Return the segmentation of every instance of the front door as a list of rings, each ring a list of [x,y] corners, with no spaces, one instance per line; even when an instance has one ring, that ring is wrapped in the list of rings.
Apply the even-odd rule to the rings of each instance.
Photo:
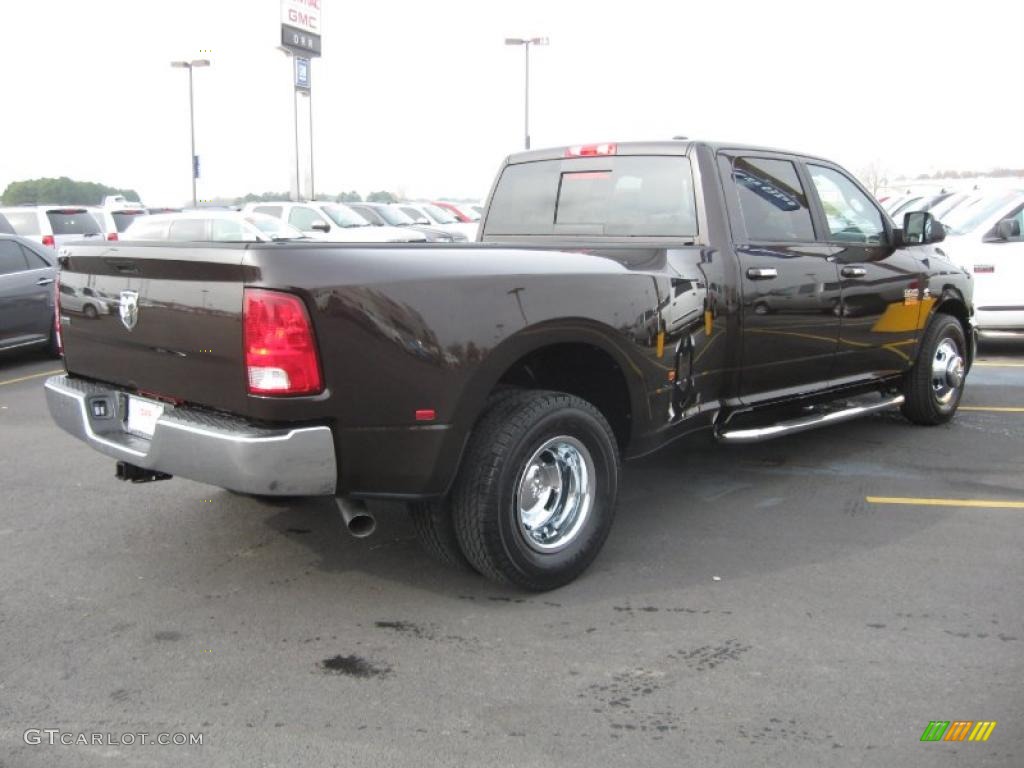
[[[925,292],[929,246],[895,248],[880,208],[856,182],[839,168],[809,162],[806,167],[814,194],[815,209],[829,249],[829,257],[839,269],[842,297],[836,311],[840,319],[839,349],[833,376],[835,384],[871,376],[881,378],[896,375],[912,366],[922,323],[927,318],[932,299]]]
[[[748,403],[806,393],[828,385],[839,337],[840,316],[836,309],[840,301],[838,269],[828,258],[829,252],[817,239],[806,192],[793,160],[759,153],[720,155],[720,169],[726,188],[732,228],[741,270],[742,312],[743,331],[741,395]]]

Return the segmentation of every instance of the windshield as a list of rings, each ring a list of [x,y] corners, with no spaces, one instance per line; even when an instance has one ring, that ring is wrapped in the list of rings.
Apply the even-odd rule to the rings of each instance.
[[[282,220],[267,215],[259,214],[255,214],[246,217],[246,221],[259,229],[261,233],[273,239],[297,239],[308,237],[301,231]]]
[[[370,226],[370,223],[364,218],[348,207],[338,204],[328,204],[319,206],[321,211],[331,219],[337,225],[344,228]]]
[[[1018,195],[1013,193],[993,197],[981,198],[973,204],[958,207],[947,216],[943,223],[950,235],[965,235],[975,230],[991,217],[999,212],[1002,208],[1010,206]]]
[[[450,224],[457,223],[457,219],[449,212],[436,206],[429,204],[421,204],[419,207],[423,209],[426,213],[438,223],[443,224]]]
[[[372,209],[391,226],[407,226],[415,224],[415,221],[401,210],[387,206]]]

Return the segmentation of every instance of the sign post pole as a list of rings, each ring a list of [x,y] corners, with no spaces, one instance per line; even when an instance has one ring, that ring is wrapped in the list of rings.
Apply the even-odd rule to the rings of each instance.
[[[295,145],[295,199],[301,196],[298,99],[300,91],[307,97],[309,112],[309,199],[315,198],[313,132],[313,115],[311,89],[311,59],[321,55],[321,42],[322,0],[281,0],[281,47],[293,60],[293,98]]]

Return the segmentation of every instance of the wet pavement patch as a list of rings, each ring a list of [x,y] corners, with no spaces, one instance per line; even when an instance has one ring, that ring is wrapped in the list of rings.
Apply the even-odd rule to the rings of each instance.
[[[391,674],[391,667],[384,665],[376,665],[361,657],[354,655],[345,656],[337,655],[319,662],[323,672],[365,679],[376,677],[383,677]]]

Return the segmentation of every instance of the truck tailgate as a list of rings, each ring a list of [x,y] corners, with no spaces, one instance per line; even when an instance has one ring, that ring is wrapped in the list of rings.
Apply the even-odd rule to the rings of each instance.
[[[246,379],[242,357],[242,322],[243,285],[250,267],[243,267],[244,247],[183,243],[174,248],[139,245],[77,245],[62,250],[60,279],[61,323],[67,370],[72,374],[115,384],[132,390],[241,414],[246,412]]]

